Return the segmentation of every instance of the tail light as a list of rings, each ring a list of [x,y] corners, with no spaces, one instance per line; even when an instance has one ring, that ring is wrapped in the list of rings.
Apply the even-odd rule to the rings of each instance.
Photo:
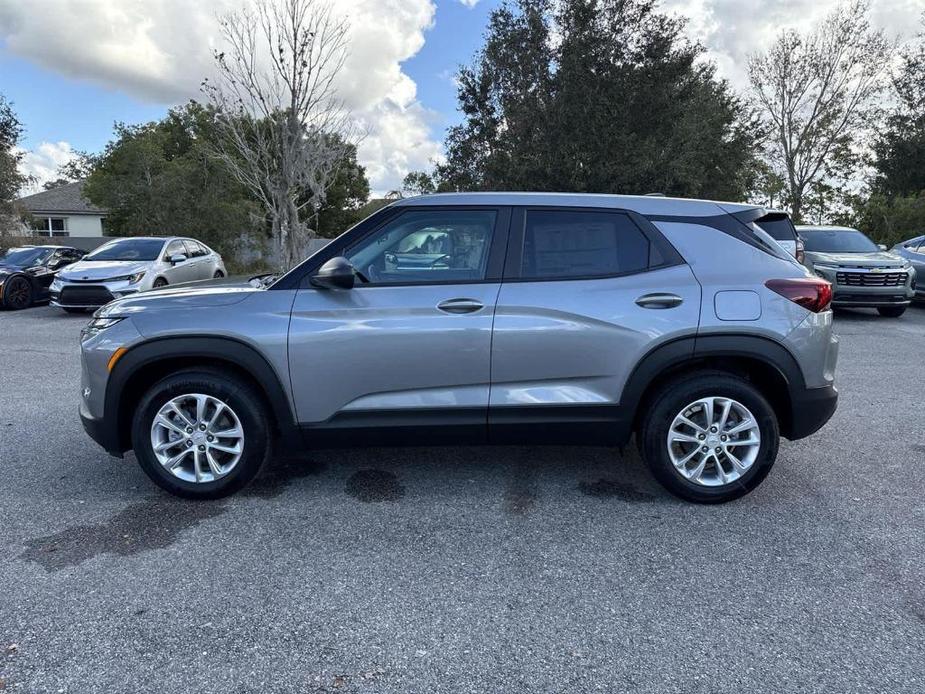
[[[805,245],[803,240],[799,237],[797,237],[796,244],[796,251],[795,256],[798,263],[803,264],[805,259]]]
[[[766,281],[765,286],[769,289],[810,311],[817,313],[827,310],[830,306],[832,298],[832,287],[830,283],[820,278],[794,278],[792,279],[773,279]]]

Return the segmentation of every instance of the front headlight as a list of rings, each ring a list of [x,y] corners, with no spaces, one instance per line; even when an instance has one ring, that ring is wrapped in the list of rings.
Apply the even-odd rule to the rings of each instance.
[[[134,284],[140,281],[145,275],[145,271],[141,271],[131,275],[120,276],[111,278],[105,281],[113,282],[120,281],[127,281],[131,284]]]
[[[824,265],[814,264],[812,269],[816,275],[825,279],[829,279],[828,275],[832,274],[837,273],[838,269],[837,267]]]
[[[61,279],[56,277],[52,282],[50,289],[56,291],[61,289],[63,284],[61,280]]]
[[[85,327],[81,330],[81,338],[86,339],[96,335],[108,328],[123,320],[123,317],[113,317],[107,318],[93,317]]]

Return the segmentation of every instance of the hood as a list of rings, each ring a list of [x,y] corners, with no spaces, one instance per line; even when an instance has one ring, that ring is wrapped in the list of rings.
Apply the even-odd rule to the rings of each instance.
[[[99,317],[118,316],[127,316],[144,311],[172,310],[178,308],[199,308],[229,305],[241,302],[253,294],[265,290],[253,286],[245,280],[236,283],[217,281],[213,285],[210,280],[203,283],[190,283],[157,290],[143,292],[115,300],[107,304],[96,313]]]
[[[59,271],[58,276],[63,279],[78,280],[103,280],[115,277],[134,274],[149,269],[154,261],[87,261],[83,260],[72,264]]]
[[[872,267],[903,267],[907,264],[905,260],[897,255],[886,251],[876,251],[860,253],[830,253],[805,251],[805,258],[807,262],[844,267],[848,268],[855,267],[867,268]]]

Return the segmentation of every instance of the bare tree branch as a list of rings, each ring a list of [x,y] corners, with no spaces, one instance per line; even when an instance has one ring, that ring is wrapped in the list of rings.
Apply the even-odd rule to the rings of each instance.
[[[346,59],[348,27],[325,0],[260,0],[253,10],[244,10],[220,19],[224,50],[214,52],[219,74],[215,82],[204,81],[203,90],[219,113],[218,121],[224,136],[216,153],[238,181],[247,187],[262,202],[271,225],[275,254],[284,269],[301,262],[313,233],[311,226],[355,134],[351,115],[337,95],[334,82]]]
[[[887,72],[895,44],[870,26],[868,0],[848,0],[835,9],[818,27],[804,35],[784,30],[766,53],[750,56],[748,63],[748,73],[754,95],[763,108],[764,114],[774,134],[770,149],[772,162],[784,177],[794,219],[800,221],[807,193],[836,170],[849,166],[878,115],[878,97],[887,84]]]

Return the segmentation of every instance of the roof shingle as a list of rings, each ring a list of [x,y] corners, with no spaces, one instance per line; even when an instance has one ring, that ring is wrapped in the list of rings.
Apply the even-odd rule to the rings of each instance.
[[[105,215],[106,211],[92,205],[83,195],[84,181],[79,181],[68,184],[20,198],[18,202],[32,213],[53,213],[94,214]]]

